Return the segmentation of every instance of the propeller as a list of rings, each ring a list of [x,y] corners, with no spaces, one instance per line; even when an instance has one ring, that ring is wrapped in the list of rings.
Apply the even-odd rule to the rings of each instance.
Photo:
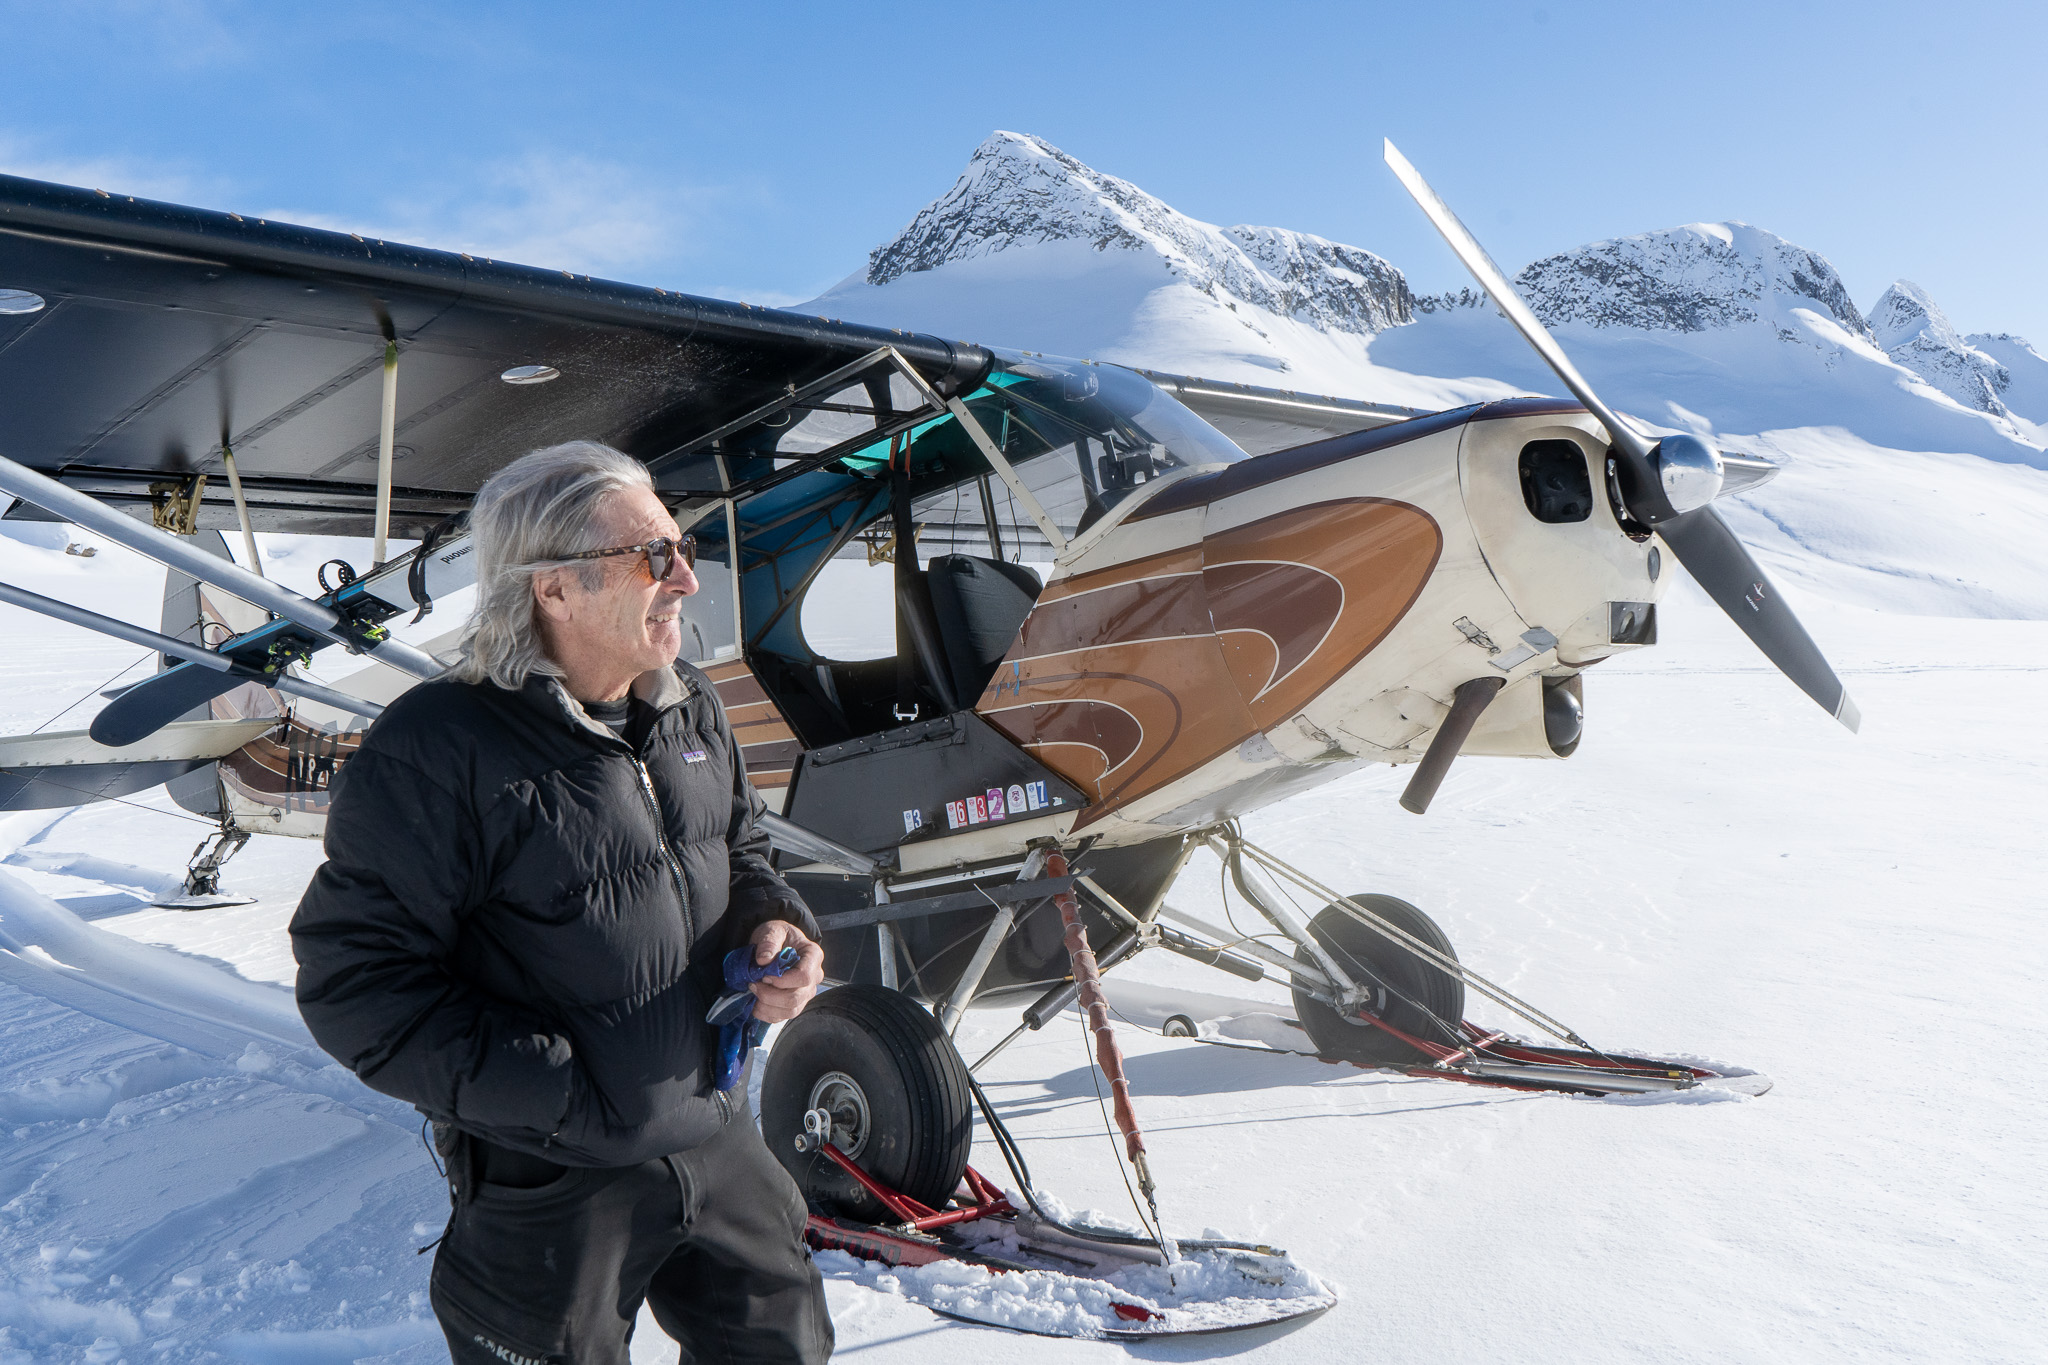
[[[1755,483],[1763,476],[1750,457],[1727,457],[1694,435],[1674,435],[1652,443],[1604,403],[1470,232],[1389,139],[1385,144],[1384,159],[1478,283],[1579,402],[1608,430],[1610,442],[1609,476],[1628,519],[1657,532],[1706,592],[1785,675],[1853,733],[1860,727],[1860,713],[1817,646],[1759,566],[1710,503],[1723,492]]]

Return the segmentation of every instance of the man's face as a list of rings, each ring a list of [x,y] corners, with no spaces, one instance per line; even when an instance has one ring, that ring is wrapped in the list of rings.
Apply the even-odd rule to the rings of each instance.
[[[681,637],[678,615],[680,600],[698,590],[694,572],[677,557],[665,581],[653,582],[645,555],[625,555],[590,561],[601,568],[603,579],[596,591],[585,589],[577,570],[552,570],[536,575],[534,584],[550,657],[565,669],[574,694],[583,700],[606,700],[621,694],[632,679],[647,671],[670,665],[680,653]],[[678,526],[651,490],[637,488],[612,494],[601,506],[597,520],[603,548],[644,543],[660,537],[678,538]]]

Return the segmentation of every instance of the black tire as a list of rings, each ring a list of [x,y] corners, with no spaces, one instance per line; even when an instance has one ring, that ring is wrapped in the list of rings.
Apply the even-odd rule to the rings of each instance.
[[[1314,937],[1359,984],[1372,986],[1373,996],[1365,1011],[1424,1041],[1455,1047],[1464,1042],[1456,1030],[1464,1015],[1463,981],[1365,926],[1334,903],[1317,914],[1309,927]],[[1432,1060],[1409,1044],[1363,1020],[1347,1019],[1297,987],[1292,994],[1298,1018],[1322,1057],[1370,1066],[1401,1066]],[[1440,928],[1417,907],[1390,896],[1362,893],[1349,899],[1455,960],[1456,952]],[[1315,966],[1315,959],[1306,949],[1297,948],[1296,959]]]
[[[1198,1024],[1189,1016],[1184,1014],[1173,1014],[1166,1019],[1162,1027],[1162,1035],[1171,1038],[1195,1038],[1199,1036]]]
[[[824,1212],[872,1222],[893,1221],[881,1204],[821,1152],[797,1152],[794,1142],[810,1107],[834,1110],[834,1141],[876,1180],[929,1206],[942,1207],[961,1182],[972,1143],[971,1095],[967,1070],[935,1018],[911,998],[880,986],[846,985],[824,992],[780,1032],[768,1059],[762,1087],[761,1112],[764,1139],[798,1183],[810,1205]]]

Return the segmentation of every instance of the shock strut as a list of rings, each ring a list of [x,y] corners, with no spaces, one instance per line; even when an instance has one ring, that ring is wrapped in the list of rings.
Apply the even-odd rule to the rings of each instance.
[[[1115,1038],[1095,956],[1088,942],[1078,899],[1071,889],[1057,893],[1054,898],[1064,924],[1064,938],[1077,990],[1077,998],[1095,1038],[1096,1062],[1111,1087],[1114,1122],[1124,1137],[1127,1156],[1137,1173],[1140,1188],[1149,1206],[1169,1264],[1178,1258],[1160,1223],[1156,1200],[1156,1186],[1149,1167],[1145,1142],[1134,1113],[1121,1050]],[[1049,877],[1064,878],[1071,872],[1063,852],[1055,849],[1048,854],[1045,871]]]

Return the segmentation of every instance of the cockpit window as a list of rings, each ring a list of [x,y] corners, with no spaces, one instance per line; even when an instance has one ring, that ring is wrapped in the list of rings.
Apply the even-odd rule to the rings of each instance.
[[[1246,452],[1147,379],[1120,367],[1000,351],[998,365],[965,404],[1063,534],[1071,538],[1146,485],[1182,467],[1236,462]],[[1011,559],[1050,557],[1042,533],[956,422],[949,416],[918,426],[908,435],[911,475],[924,490],[913,505],[923,554],[959,549]],[[887,477],[892,443],[880,442],[840,461],[844,471],[877,478]],[[1007,543],[990,548],[991,533]]]

